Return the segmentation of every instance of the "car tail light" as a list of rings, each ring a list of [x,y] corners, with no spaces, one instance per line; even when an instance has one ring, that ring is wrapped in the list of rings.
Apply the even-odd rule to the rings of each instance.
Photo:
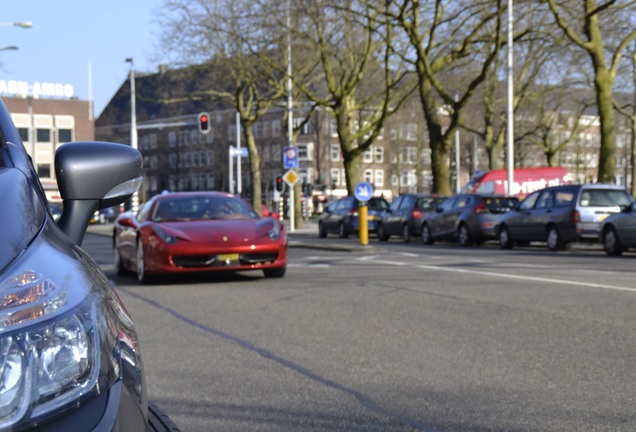
[[[356,217],[359,215],[359,211],[356,209],[351,209],[349,212],[350,217],[351,216]]]
[[[480,202],[478,206],[474,209],[472,213],[475,214],[486,213],[488,212],[488,208],[487,207],[483,202]]]
[[[575,210],[572,210],[571,213],[570,218],[571,216],[571,222],[577,224],[581,222],[580,218],[580,214],[579,211]]]
[[[416,209],[412,211],[412,218],[417,219],[421,219],[422,217],[422,212],[420,210]]]

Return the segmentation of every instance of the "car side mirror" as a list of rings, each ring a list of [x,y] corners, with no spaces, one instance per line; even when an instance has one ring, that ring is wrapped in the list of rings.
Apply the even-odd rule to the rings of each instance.
[[[143,164],[140,152],[126,145],[104,142],[72,142],[61,145],[55,153],[55,168],[60,194],[63,200],[64,210],[58,222],[59,227],[80,246],[91,218],[95,211],[122,203],[131,197],[138,189],[143,179]]]
[[[131,227],[135,227],[132,216],[125,215],[127,216],[121,216],[117,219],[117,223],[122,226]]]
[[[441,207],[437,207],[435,210],[435,212],[439,213],[443,213],[444,209]]]

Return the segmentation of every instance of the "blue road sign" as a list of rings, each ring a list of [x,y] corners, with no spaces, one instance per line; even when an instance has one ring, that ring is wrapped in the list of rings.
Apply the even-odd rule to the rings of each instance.
[[[298,147],[295,146],[291,147],[285,147],[284,150],[284,161],[283,159],[285,169],[294,169],[299,167],[298,154]]]
[[[354,191],[355,198],[359,201],[364,202],[368,201],[373,195],[373,187],[370,183],[364,182],[360,182],[355,186]]]

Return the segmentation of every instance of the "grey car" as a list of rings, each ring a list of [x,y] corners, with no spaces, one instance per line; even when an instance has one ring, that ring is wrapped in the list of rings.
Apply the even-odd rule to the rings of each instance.
[[[391,202],[390,206],[382,215],[377,227],[377,236],[380,241],[387,241],[392,236],[400,236],[404,242],[409,242],[412,236],[421,236],[422,224],[426,216],[440,205],[447,197],[438,194],[422,193],[417,193],[413,194],[403,194],[397,197]]]
[[[598,242],[601,223],[612,214],[620,212],[620,205],[629,205],[633,198],[623,186],[608,184],[586,184],[584,185],[565,185],[546,188],[532,193],[516,208],[501,218],[497,227],[500,246],[505,249],[511,249],[515,243],[526,243],[534,241],[546,242],[549,250],[555,251],[564,249],[568,243],[578,241]]]
[[[624,251],[630,248],[636,248],[636,202],[628,206],[621,206],[621,212],[610,216],[602,222],[600,230],[600,240],[607,254],[613,256],[619,256]]]
[[[440,206],[428,215],[425,219],[422,226],[421,236],[423,244],[431,244],[438,240],[446,240],[455,241],[464,246],[481,243],[496,238],[495,229],[496,223],[501,214],[506,213],[516,206],[519,198],[513,197],[480,195],[476,194],[461,194],[444,200]]]

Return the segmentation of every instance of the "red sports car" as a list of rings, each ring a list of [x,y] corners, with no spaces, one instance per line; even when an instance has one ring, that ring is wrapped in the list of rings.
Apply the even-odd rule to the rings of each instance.
[[[148,283],[155,275],[193,272],[262,270],[266,277],[283,277],[286,271],[288,242],[285,227],[281,222],[270,217],[263,218],[256,213],[251,205],[239,197],[224,192],[179,192],[156,195],[142,206],[136,214],[130,212],[122,213],[115,222],[113,240],[115,264],[117,273],[135,272],[140,283]]]

